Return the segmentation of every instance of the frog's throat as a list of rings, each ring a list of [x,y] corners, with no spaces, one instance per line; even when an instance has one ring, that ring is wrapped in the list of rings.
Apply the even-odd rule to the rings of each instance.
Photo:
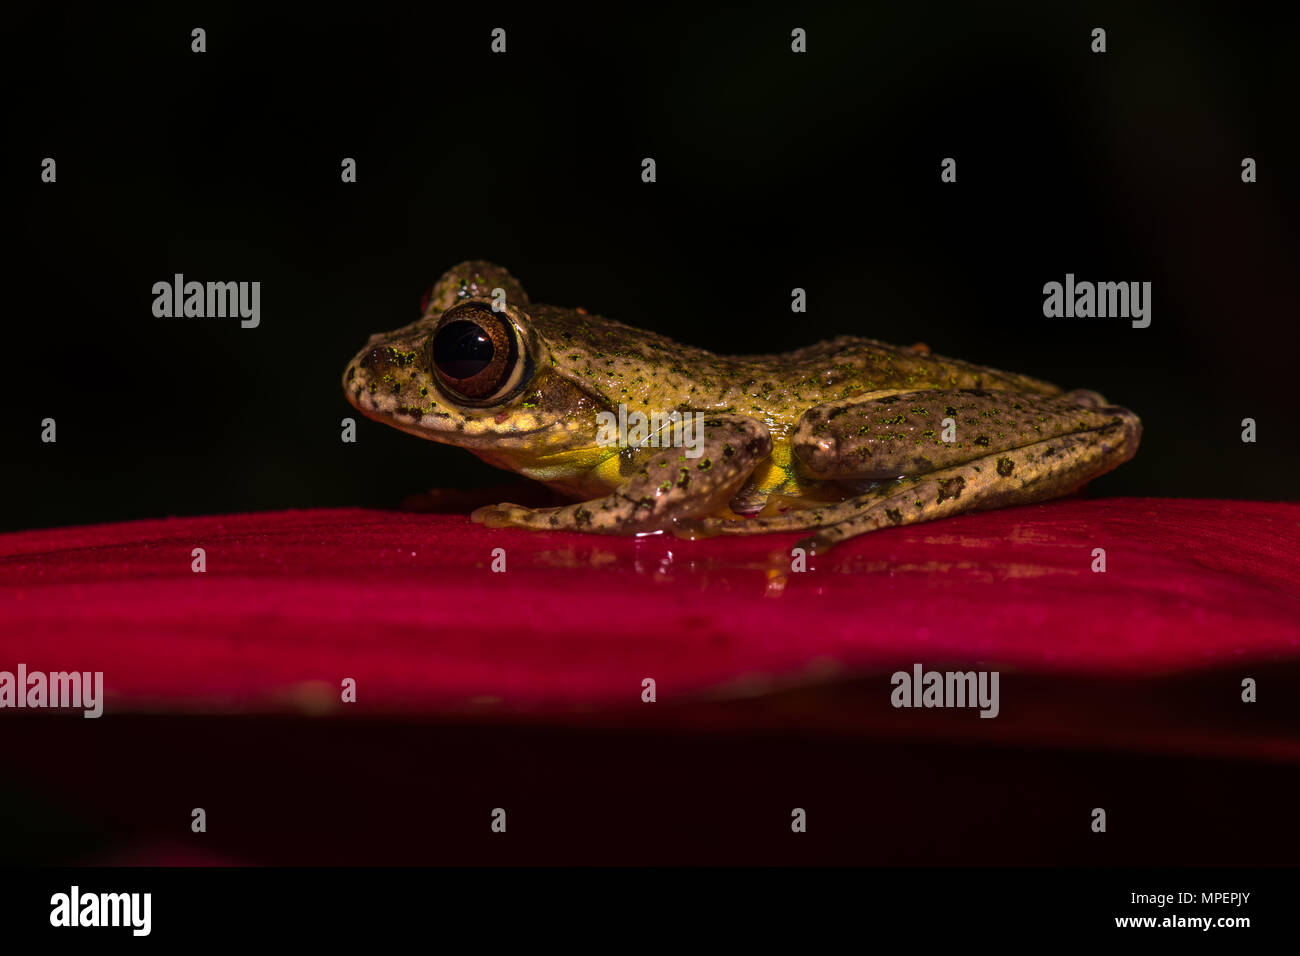
[[[484,461],[496,467],[523,475],[569,493],[576,491],[606,493],[625,480],[620,470],[620,447],[591,445],[580,448],[556,452],[493,448],[466,448]]]

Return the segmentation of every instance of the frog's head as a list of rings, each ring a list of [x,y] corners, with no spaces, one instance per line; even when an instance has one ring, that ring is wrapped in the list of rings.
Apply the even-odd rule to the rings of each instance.
[[[482,262],[468,262],[451,269],[429,290],[420,319],[404,328],[372,336],[347,366],[342,381],[348,401],[368,417],[420,437],[464,447],[501,466],[528,473],[537,462],[593,450],[597,414],[606,403],[554,368],[549,347],[532,320],[527,295],[505,269]]]

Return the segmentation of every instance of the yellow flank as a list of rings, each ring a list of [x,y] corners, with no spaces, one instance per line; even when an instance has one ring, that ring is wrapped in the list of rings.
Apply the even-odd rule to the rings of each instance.
[[[757,466],[751,476],[756,491],[767,493],[782,492],[790,493],[798,486],[799,480],[794,461],[792,444],[787,440],[774,439],[771,453],[768,459]]]
[[[535,480],[546,482],[565,482],[578,481],[585,485],[596,484],[611,490],[624,480],[619,473],[619,447],[591,445],[565,451],[540,455],[513,451],[502,456],[507,462],[506,467]]]

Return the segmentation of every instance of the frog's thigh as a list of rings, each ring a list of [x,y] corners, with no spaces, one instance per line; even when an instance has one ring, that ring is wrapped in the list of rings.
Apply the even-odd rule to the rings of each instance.
[[[1133,456],[1140,434],[1140,422],[1130,411],[1116,407],[1087,408],[1065,399],[1029,397],[1016,393],[1000,393],[998,402],[989,401],[990,393],[936,391],[907,394],[861,404],[845,403],[809,410],[796,438],[796,452],[820,476],[845,477],[894,473],[903,477],[842,503],[749,522],[753,531],[820,529],[806,544],[823,550],[837,541],[875,529],[943,517],[965,511],[1040,501],[1066,494]],[[959,438],[964,427],[970,433],[947,448],[932,446],[926,435],[936,414],[956,420]],[[828,448],[844,454],[827,455]]]
[[[982,390],[927,390],[890,395],[865,401],[849,400],[815,407],[804,414],[792,439],[794,453],[804,470],[814,477],[828,479],[879,478],[929,474],[954,465],[995,458],[997,454],[1067,434],[1088,433],[1099,435],[1114,447],[1136,446],[1138,419],[1127,410],[1085,403],[1075,396],[1044,397],[1015,392]]]
[[[611,494],[594,500],[554,508],[532,509],[507,503],[475,511],[471,518],[490,527],[514,526],[541,529],[567,529],[610,534],[646,532],[668,528],[676,518],[699,516],[721,508],[736,492],[757,464],[771,453],[771,437],[764,423],[742,415],[711,415],[703,421],[701,440],[693,450],[681,447],[645,448],[634,452],[628,476]],[[685,454],[698,449],[699,455]]]
[[[906,477],[842,505],[824,514],[818,532],[802,544],[812,549],[824,551],[838,541],[881,528],[937,519],[968,511],[1033,503],[1069,494],[1088,481],[1118,465],[1129,456],[1114,452],[1129,441],[1118,428],[1113,434],[1115,442],[1097,440],[1096,432],[1067,434],[924,475]]]

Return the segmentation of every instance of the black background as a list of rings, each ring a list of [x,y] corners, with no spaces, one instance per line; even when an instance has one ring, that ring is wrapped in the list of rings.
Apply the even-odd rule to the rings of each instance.
[[[476,485],[503,477],[463,451],[424,443],[362,419],[357,445],[340,442],[342,367],[370,334],[412,321],[424,289],[449,265],[474,257],[510,267],[535,300],[585,308],[718,351],[776,351],[842,333],[865,334],[1101,392],[1142,415],[1146,432],[1137,458],[1094,486],[1102,494],[1291,499],[1296,336],[1296,32],[1254,7],[1011,5],[771,8],[642,5],[599,13],[470,5],[398,13],[367,5],[349,13],[174,5],[96,12],[28,9],[10,22],[6,47],[9,258],[3,528],[274,508],[393,503],[424,487]],[[1153,325],[1141,331],[1123,320],[1045,320],[1041,286],[1070,272],[1082,279],[1153,282]],[[262,326],[245,331],[235,319],[154,319],[151,286],[179,272],[198,281],[262,281]],[[808,314],[789,313],[792,287],[808,290]],[[490,30],[508,30],[508,54],[490,54]],[[790,53],[792,27],[808,30],[809,53]],[[342,157],[358,160],[358,184],[340,183]],[[1108,29],[1108,53],[1090,53],[1092,27]],[[1241,418],[1259,421],[1258,444],[1240,442]],[[58,160],[58,184],[39,182],[43,157]],[[40,420],[57,419],[58,444],[40,443]],[[1240,182],[1243,156],[1258,160],[1259,183]],[[958,183],[940,183],[939,162],[957,158]],[[190,53],[192,27],[207,29],[208,53]],[[640,162],[655,157],[659,182],[641,183]]]

